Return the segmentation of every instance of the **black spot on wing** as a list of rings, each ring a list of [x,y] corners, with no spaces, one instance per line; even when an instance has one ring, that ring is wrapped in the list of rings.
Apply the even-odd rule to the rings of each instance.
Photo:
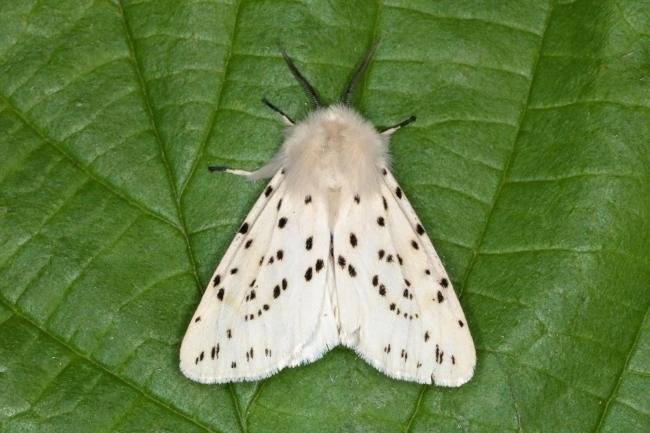
[[[253,241],[253,239],[248,239],[245,244],[244,248],[247,249],[250,247]]]
[[[416,230],[419,235],[421,235],[425,233],[425,231],[422,225],[418,223],[416,227]]]
[[[266,186],[268,187],[266,188],[264,193],[266,197],[270,197],[268,196],[272,193],[273,189],[272,186],[268,185],[270,186]]]
[[[357,246],[358,242],[356,235],[354,233],[350,233],[350,238],[349,236],[350,243],[353,248]]]
[[[282,198],[278,201],[277,206],[277,210],[279,211],[281,207],[282,203]]]
[[[442,303],[444,300],[444,298],[441,292],[439,290],[437,293],[437,299],[439,303]]]
[[[360,197],[357,193],[354,197],[354,201],[358,204],[360,203]]]
[[[447,288],[449,286],[449,282],[447,278],[442,278],[439,283],[443,288]]]
[[[429,340],[430,336],[428,331],[426,331],[424,335],[424,341],[427,342]]]
[[[277,251],[276,256],[278,260],[282,260],[283,259],[284,253],[282,249],[281,249]]]
[[[458,320],[459,327],[462,327],[460,328],[464,327],[464,324],[462,320]]]
[[[373,286],[377,286],[378,284],[378,275],[374,275],[372,279],[372,282]]]
[[[312,249],[313,245],[313,236],[309,236],[306,240],[305,243],[305,247],[308,251]]]
[[[218,358],[219,350],[220,352],[219,344],[216,344],[218,345],[212,347],[211,354],[211,359],[213,359]]]
[[[283,278],[281,283],[282,285],[282,290],[286,290],[286,289],[288,285],[287,280],[284,278]]]
[[[378,256],[379,260],[383,259],[384,255],[385,255],[385,251],[382,249],[381,248],[378,252]]]
[[[344,257],[340,255],[339,254],[338,260],[338,264],[342,267],[340,268],[344,268],[346,264],[346,261]]]
[[[306,197],[305,195],[304,203],[307,204],[311,203],[312,202],[312,198],[311,195],[307,195]]]
[[[306,281],[310,281],[312,279],[313,271],[312,267],[310,266],[306,271],[304,276]]]
[[[400,199],[402,198],[402,191],[400,187],[398,186],[395,191],[397,197]]]
[[[234,268],[232,269],[231,269],[230,273],[232,274],[236,274],[238,272],[238,268]]]
[[[381,296],[385,296],[386,294],[386,288],[384,284],[381,284],[379,287],[379,293]],[[395,304],[390,304],[393,305]]]
[[[442,364],[444,355],[444,353],[441,349],[440,351],[437,344],[436,347],[436,361],[438,364]]]
[[[315,267],[316,272],[319,272],[324,266],[324,262],[322,259],[318,259],[316,262]]]
[[[355,268],[350,264],[349,266],[348,264],[348,271],[350,276],[352,277],[356,277],[357,273]]]
[[[286,217],[281,217],[278,222],[278,227],[280,228],[284,228],[288,221]]]
[[[213,286],[215,287],[219,285],[221,280],[220,274],[219,276],[218,274],[214,277],[213,282]]]
[[[411,241],[411,245],[416,251],[417,249],[418,251],[419,247],[418,243],[414,240]]]
[[[380,216],[377,219],[377,221],[378,225],[382,227],[385,226],[385,222],[384,217]]]
[[[201,319],[201,317],[199,316],[197,316],[194,321],[196,323],[200,321]]]
[[[225,293],[225,292],[224,288],[220,288],[217,294],[217,298],[221,301],[223,300]]]
[[[382,196],[382,200],[384,209],[387,210],[388,208],[388,204],[384,196]]]
[[[279,297],[281,293],[280,286],[278,285],[276,285],[273,290],[273,296],[274,298],[278,298]]]
[[[247,222],[244,222],[242,226],[240,227],[239,232],[239,233],[244,234],[248,232],[249,226]]]

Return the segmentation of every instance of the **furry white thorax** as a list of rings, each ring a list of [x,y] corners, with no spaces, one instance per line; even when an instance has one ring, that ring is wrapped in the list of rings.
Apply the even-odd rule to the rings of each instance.
[[[349,188],[362,194],[370,192],[379,185],[380,169],[388,166],[388,137],[378,133],[373,125],[348,106],[342,105],[335,105],[313,111],[304,120],[287,129],[284,143],[276,156],[251,176],[255,179],[269,177],[283,167],[286,171],[287,183],[295,187],[295,193],[335,193],[343,188]]]

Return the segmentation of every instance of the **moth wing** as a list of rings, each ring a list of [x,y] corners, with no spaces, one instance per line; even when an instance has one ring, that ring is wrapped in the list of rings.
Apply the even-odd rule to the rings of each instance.
[[[387,170],[380,183],[379,193],[356,197],[352,191],[342,192],[341,212],[334,230],[335,270],[336,292],[341,330],[340,337],[343,344],[353,349],[371,364],[391,377],[423,383],[447,386],[460,386],[472,377],[476,360],[475,348],[461,306],[438,256],[411,206],[393,176]]]
[[[332,268],[328,259],[330,236],[324,214],[325,202],[315,197],[307,204],[303,197],[291,196],[282,174],[277,172],[250,212],[217,268],[187,329],[180,351],[180,368],[186,376],[198,382],[215,383],[259,379],[270,375],[285,367],[313,361],[329,348],[338,344],[338,337],[327,287],[333,285]]]

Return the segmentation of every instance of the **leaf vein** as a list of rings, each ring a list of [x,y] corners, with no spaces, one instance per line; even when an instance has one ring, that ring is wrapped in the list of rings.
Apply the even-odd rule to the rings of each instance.
[[[33,130],[38,137],[45,143],[49,145],[57,151],[64,157],[74,166],[95,182],[104,187],[107,191],[123,200],[130,205],[144,213],[152,217],[177,230],[180,230],[179,226],[162,214],[154,210],[147,205],[132,197],[123,193],[115,186],[103,179],[97,174],[90,169],[90,167],[64,149],[59,141],[56,141],[48,136],[29,119],[25,115],[25,114],[16,107],[13,102],[4,95],[0,93],[0,100],[28,127]]]
[[[52,334],[47,330],[43,328],[25,313],[19,310],[3,296],[0,295],[0,303],[10,310],[14,315],[27,323],[47,337],[64,348],[77,357],[117,381],[132,389],[154,404],[195,425],[205,431],[215,433],[219,433],[219,431],[212,429],[198,421],[188,416],[162,400],[156,396],[148,393],[143,389],[137,386],[136,384],[112,371],[108,367],[89,357],[71,346],[70,343]]]
[[[553,10],[553,4],[549,4],[549,9],[545,18],[543,30],[539,38],[538,51],[531,69],[531,77],[528,89],[518,123],[517,130],[513,142],[512,149],[506,161],[497,187],[491,203],[486,215],[484,228],[477,241],[461,284],[457,296],[461,299],[465,288],[470,274],[474,266],[479,251],[482,245],[490,219],[496,206],[499,195],[507,177],[511,163],[514,158],[516,147],[521,132],[521,128],[530,102],[536,72],[543,49],[545,37],[547,33]],[[424,394],[428,390],[427,386],[423,384]],[[417,411],[413,416],[417,416]]]
[[[640,321],[635,337],[627,353],[625,360],[617,377],[616,382],[606,400],[594,431],[594,433],[599,433],[602,429],[605,421],[609,412],[612,401],[619,400],[617,396],[625,373],[629,365],[633,355],[639,343],[643,326],[648,316],[648,311],[650,311],[650,306],[646,306],[646,311],[643,317]]]
[[[169,186],[173,194],[180,231],[184,239],[186,246],[186,252],[198,290],[202,290],[202,284],[199,277],[195,256],[192,250],[191,242],[189,238],[188,231],[181,205],[180,195],[176,187],[171,166],[160,131],[158,119],[155,115],[152,105],[151,98],[149,94],[143,74],[143,68],[137,53],[134,39],[125,10],[122,3],[122,0],[118,0],[117,4],[119,8],[121,18],[123,23],[125,34],[134,63],[134,68],[148,114],[152,123],[153,130],[167,175]]]
[[[233,29],[230,36],[229,45],[229,49],[224,61],[222,82],[217,94],[217,102],[211,117],[208,121],[206,126],[205,135],[202,140],[190,170],[179,190],[179,200],[182,200],[183,195],[189,183],[197,170],[199,163],[205,151],[207,144],[211,137],[217,120],[217,115],[223,102],[224,89],[229,79],[230,63],[234,49],[234,43],[237,31],[242,0],[238,0],[235,6],[234,13],[234,20]]]

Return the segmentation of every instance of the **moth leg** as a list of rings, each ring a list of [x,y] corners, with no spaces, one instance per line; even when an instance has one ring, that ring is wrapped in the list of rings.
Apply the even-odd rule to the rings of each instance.
[[[279,114],[285,124],[285,125],[290,126],[294,125],[295,123],[289,116],[276,106],[267,99],[266,98],[262,98],[262,103],[263,103],[272,110]]]
[[[208,168],[210,172],[223,172],[235,175],[246,177],[251,177],[255,172],[227,167],[223,166],[209,166]]]
[[[381,131],[381,135],[391,135],[398,130],[403,127],[415,121],[417,117],[413,115],[408,118],[400,122]]]

